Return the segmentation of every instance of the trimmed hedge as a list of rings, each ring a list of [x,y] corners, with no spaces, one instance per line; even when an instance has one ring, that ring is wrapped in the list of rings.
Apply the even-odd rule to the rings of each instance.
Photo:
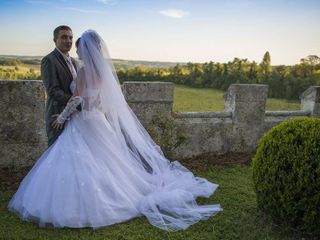
[[[253,177],[258,205],[262,210],[269,214],[275,219],[280,221],[306,233],[320,235],[320,119],[312,118],[301,118],[284,122],[274,127],[261,139],[255,156],[253,159]]]

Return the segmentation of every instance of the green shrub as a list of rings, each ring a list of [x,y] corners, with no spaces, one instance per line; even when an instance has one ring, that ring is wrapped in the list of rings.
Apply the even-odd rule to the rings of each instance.
[[[312,118],[302,118],[284,122],[274,127],[261,139],[255,156],[253,160],[253,177],[258,205],[262,210],[269,214],[275,219],[280,221],[306,233],[320,235],[320,119]]]

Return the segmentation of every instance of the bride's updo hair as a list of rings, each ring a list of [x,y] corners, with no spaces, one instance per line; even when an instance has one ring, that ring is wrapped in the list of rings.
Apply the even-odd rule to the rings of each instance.
[[[92,41],[93,43],[97,48],[97,49],[101,50],[101,40],[99,36],[96,32],[92,30],[89,30],[84,33],[87,34],[92,38],[90,39],[94,40]]]
[[[82,39],[86,39],[83,41],[90,41],[94,46],[95,47],[100,51],[102,50],[101,39],[97,33],[93,30],[88,30],[82,34],[82,36],[77,39],[75,43],[77,49],[78,48],[80,47],[80,42]],[[84,43],[86,47],[86,45],[88,44]]]
[[[75,44],[77,49],[78,48],[79,48],[80,41],[81,37],[79,37],[76,41]]]

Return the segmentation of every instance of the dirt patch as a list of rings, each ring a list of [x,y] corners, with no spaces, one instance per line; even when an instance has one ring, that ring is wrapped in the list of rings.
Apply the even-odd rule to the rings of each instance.
[[[250,163],[253,156],[253,153],[246,153],[228,152],[230,153],[220,154],[204,154],[200,156],[194,157],[196,158],[185,159],[181,161],[180,162],[189,169],[192,170],[199,171],[203,171],[207,170],[209,166],[215,165],[222,166],[231,166],[237,164],[248,164]]]
[[[15,169],[4,167],[6,168],[0,168],[0,190],[2,191],[13,190],[17,189],[22,180],[31,168],[32,167],[24,167],[19,169]]]

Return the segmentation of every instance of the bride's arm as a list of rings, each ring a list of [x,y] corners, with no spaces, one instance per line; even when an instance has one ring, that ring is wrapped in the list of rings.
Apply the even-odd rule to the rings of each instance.
[[[64,123],[69,117],[73,112],[78,111],[76,110],[81,111],[81,105],[83,101],[83,99],[81,96],[84,88],[83,83],[81,68],[78,73],[78,76],[76,80],[76,88],[72,97],[68,101],[66,106],[62,112],[58,115],[56,115],[57,119],[52,123],[52,127],[62,129]]]
[[[73,96],[69,101],[65,108],[64,109],[59,115],[56,120],[57,120],[57,123],[62,124],[64,123],[73,112],[77,111],[77,107],[83,102],[83,98],[80,96]]]
[[[56,129],[62,129],[64,124],[64,123],[73,112],[77,111],[77,107],[83,102],[83,100],[81,96],[73,96],[68,102],[66,106],[63,111],[59,114],[52,124],[52,127]]]

